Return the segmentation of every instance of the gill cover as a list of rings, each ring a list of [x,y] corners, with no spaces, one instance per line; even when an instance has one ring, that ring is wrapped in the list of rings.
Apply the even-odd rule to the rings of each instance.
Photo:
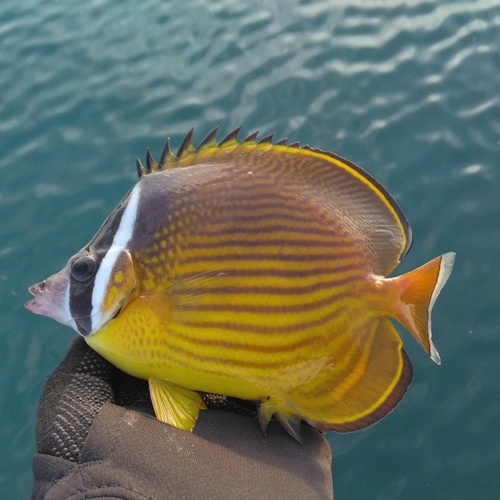
[[[111,320],[118,315],[130,298],[136,286],[136,280],[131,253],[125,249],[117,249],[113,248],[108,251],[106,256],[103,260],[95,278],[94,286],[92,296],[92,329],[90,334],[100,330]]]

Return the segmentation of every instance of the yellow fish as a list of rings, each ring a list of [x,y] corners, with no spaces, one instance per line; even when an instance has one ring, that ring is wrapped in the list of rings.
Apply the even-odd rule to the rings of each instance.
[[[147,169],[137,160],[139,181],[110,215],[89,244],[71,258],[63,270],[28,289],[35,297],[25,305],[30,311],[50,317],[77,330],[91,347],[123,371],[149,381],[151,399],[158,419],[182,429],[192,430],[203,404],[197,390],[256,401],[260,426],[264,433],[272,416],[299,442],[301,419],[319,430],[354,431],[371,425],[392,410],[402,398],[412,379],[412,367],[390,317],[403,325],[437,364],[441,361],[431,339],[431,311],[437,297],[452,271],[455,253],[446,253],[410,273],[387,279],[412,245],[411,227],[397,204],[382,185],[358,166],[334,154],[279,141],[272,145],[270,135],[257,142],[256,133],[237,143],[238,128],[217,144],[215,129],[194,149],[191,130],[174,156],[167,141],[158,164],[147,151]]]

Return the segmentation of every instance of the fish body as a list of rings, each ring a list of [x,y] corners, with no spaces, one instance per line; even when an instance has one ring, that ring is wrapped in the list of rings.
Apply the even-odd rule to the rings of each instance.
[[[411,229],[399,206],[379,183],[359,167],[338,156],[298,145],[271,144],[269,136],[257,144],[254,134],[238,144],[235,131],[217,145],[213,130],[196,150],[189,133],[175,157],[167,144],[158,164],[147,154],[147,169],[137,162],[140,179],[108,218],[89,244],[71,258],[63,271],[30,288],[35,297],[26,306],[33,312],[50,316],[81,333],[89,345],[123,371],[148,381],[157,418],[190,431],[203,404],[196,390],[257,401],[260,424],[265,433],[269,419],[274,415],[292,436],[299,440],[301,419],[321,430],[351,431],[366,427],[386,415],[401,400],[412,378],[412,367],[390,317],[405,325],[435,362],[441,361],[431,339],[430,315],[434,302],[452,270],[454,253],[445,254],[416,270],[395,278],[387,278],[411,247]]]

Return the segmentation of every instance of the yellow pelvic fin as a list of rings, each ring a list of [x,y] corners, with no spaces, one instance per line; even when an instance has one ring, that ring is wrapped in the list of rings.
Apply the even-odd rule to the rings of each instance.
[[[395,317],[414,337],[431,358],[437,365],[441,363],[439,354],[432,341],[431,314],[433,306],[441,290],[450,276],[454,263],[455,253],[450,252],[438,257],[417,269],[393,279],[398,285],[400,297],[396,307]]]
[[[183,430],[192,431],[198,417],[199,409],[205,407],[200,395],[194,391],[183,388],[166,381],[150,378],[149,383],[150,395],[156,417],[161,421]]]

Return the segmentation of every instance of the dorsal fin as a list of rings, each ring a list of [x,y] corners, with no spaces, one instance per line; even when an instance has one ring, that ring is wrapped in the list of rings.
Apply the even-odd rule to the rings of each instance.
[[[194,129],[195,128],[191,128],[191,129],[187,134],[181,144],[177,153],[177,158],[180,158],[179,159],[183,156],[188,154],[194,151],[195,149],[192,143],[192,137]]]
[[[260,145],[283,146],[290,148],[302,149],[338,158],[336,155],[313,148],[307,145],[300,148],[298,141],[292,143],[287,145],[285,137],[272,144],[273,134],[268,134],[257,142],[258,131],[253,132],[238,143],[237,137],[241,127],[237,127],[226,135],[219,144],[217,143],[216,136],[220,127],[216,125],[205,137],[195,149],[193,143],[193,137],[194,127],[190,130],[183,139],[176,155],[172,152],[170,145],[170,137],[166,140],[162,150],[159,163],[155,162],[148,147],[146,154],[146,169],[137,157],[136,166],[139,178],[145,175],[163,170],[171,169],[186,164],[179,161],[190,155],[195,154],[202,153],[209,150],[226,149],[241,145],[242,146]]]
[[[273,134],[268,135],[262,139],[257,144],[256,139],[259,131],[253,132],[240,142],[238,142],[237,137],[241,127],[237,127],[226,135],[219,144],[215,138],[220,127],[216,125],[205,137],[195,149],[193,143],[193,128],[187,133],[178,149],[177,156],[172,151],[170,145],[170,137],[166,140],[161,153],[160,160],[158,163],[154,160],[148,147],[146,153],[146,169],[137,157],[136,164],[139,179],[143,176],[160,171],[175,168],[183,164],[179,161],[190,155],[204,152],[208,150],[216,150],[221,147],[225,149],[240,145],[261,144],[267,144],[271,145]],[[286,139],[282,139],[275,144],[286,147]]]
[[[193,128],[188,132],[179,149],[178,157],[171,153],[168,139],[163,149],[160,164],[155,163],[147,150],[147,169],[138,161],[137,168],[139,177],[163,170],[188,167],[200,163],[220,165],[220,161],[231,161],[232,156],[243,158],[256,152],[258,156],[262,154],[272,154],[274,147],[278,163],[280,155],[285,154],[284,149],[288,148],[289,159],[296,155],[305,161],[309,156],[312,163],[324,161],[329,173],[319,183],[314,169],[304,167],[303,173],[307,181],[336,200],[341,195],[346,211],[356,212],[360,210],[360,199],[365,200],[362,208],[369,211],[366,218],[388,221],[393,235],[390,239],[384,231],[377,231],[377,224],[373,224],[367,229],[363,222],[364,218],[359,218],[359,223],[364,226],[357,232],[357,236],[364,241],[378,242],[371,246],[373,271],[377,274],[388,275],[409,250],[412,242],[412,236],[409,224],[400,208],[384,187],[362,168],[338,155],[305,145],[301,147],[295,142],[287,146],[284,138],[272,144],[272,134],[267,135],[256,143],[257,131],[251,134],[238,144],[237,137],[240,127],[231,131],[218,145],[216,141],[217,128],[210,131],[200,144],[198,148],[194,148],[192,140]],[[283,168],[298,168],[298,163],[291,161]],[[341,177],[345,180],[341,186],[335,179]],[[345,189],[346,184],[352,187],[350,191]]]
[[[219,143],[219,147],[222,146],[230,146],[237,143],[237,136],[241,128],[241,126],[239,126],[232,131]]]

